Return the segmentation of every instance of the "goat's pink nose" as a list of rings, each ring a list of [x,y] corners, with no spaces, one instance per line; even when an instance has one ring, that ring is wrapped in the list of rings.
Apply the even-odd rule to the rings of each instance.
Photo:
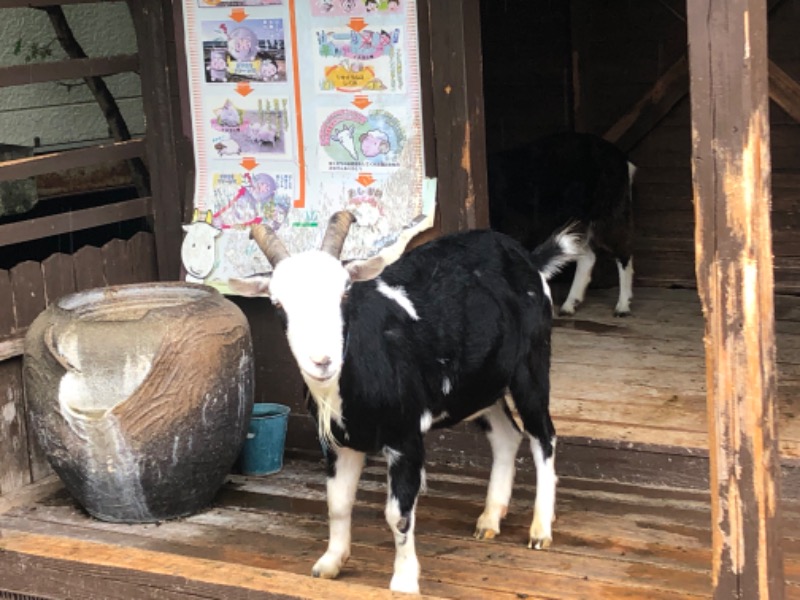
[[[332,361],[331,357],[326,355],[327,356],[312,357],[312,362],[318,367],[322,369],[326,369],[331,365]]]

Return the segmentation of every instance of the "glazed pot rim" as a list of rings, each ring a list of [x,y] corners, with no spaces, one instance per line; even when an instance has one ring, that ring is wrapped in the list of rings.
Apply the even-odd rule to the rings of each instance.
[[[79,315],[100,310],[110,304],[119,305],[128,302],[133,303],[150,302],[160,304],[164,306],[176,306],[185,305],[200,301],[219,294],[215,288],[201,284],[177,281],[135,283],[92,288],[71,293],[61,297],[55,303],[58,309],[68,312],[73,312]]]

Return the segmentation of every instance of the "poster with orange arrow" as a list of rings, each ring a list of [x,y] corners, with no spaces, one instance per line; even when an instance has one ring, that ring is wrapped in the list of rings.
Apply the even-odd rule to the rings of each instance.
[[[318,246],[330,214],[344,208],[353,212],[357,219],[344,248],[345,259],[377,255],[396,257],[413,234],[432,225],[436,182],[425,178],[416,3],[405,0],[182,0],[196,173],[194,205],[206,218],[203,223],[214,230],[213,241],[186,251],[212,253],[204,258],[184,257],[184,263],[212,265],[206,273],[192,275],[228,294],[227,279],[268,271],[271,267],[249,238],[249,227],[260,222],[276,231],[291,253]]]

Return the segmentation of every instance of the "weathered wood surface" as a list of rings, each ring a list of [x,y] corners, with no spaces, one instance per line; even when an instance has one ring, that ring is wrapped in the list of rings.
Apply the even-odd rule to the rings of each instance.
[[[4,495],[31,483],[25,405],[23,395],[22,377],[20,365],[16,362],[7,361],[0,364],[0,495]]]
[[[779,449],[777,435],[778,410],[775,359],[772,250],[770,218],[770,168],[768,100],[766,4],[764,0],[698,0],[687,4],[690,54],[697,281],[706,320],[705,348],[707,368],[713,552],[712,574],[715,598],[776,599],[784,598],[784,577],[781,544]]]
[[[3,86],[23,85],[84,77],[105,76],[126,72],[137,71],[140,65],[137,54],[103,57],[72,59],[3,67],[0,67],[0,76],[3,80]]]
[[[511,508],[500,536],[489,543],[472,539],[475,520],[482,510],[487,480],[486,470],[455,469],[438,465],[428,470],[428,492],[419,499],[416,542],[422,566],[421,591],[441,597],[470,599],[561,598],[658,599],[707,597],[710,590],[710,524],[707,492],[635,486],[562,477],[559,488],[558,511],[553,548],[545,552],[530,552],[525,544],[534,492],[534,476],[530,468],[520,469]],[[278,584],[283,581],[277,571],[294,576],[296,597],[321,598],[316,582],[307,576],[318,554],[323,553],[327,536],[324,468],[320,461],[288,459],[282,473],[262,478],[232,477],[211,508],[186,519],[147,526],[122,526],[91,520],[63,493],[9,508],[0,518],[0,566],[13,576],[5,578],[29,593],[47,594],[58,578],[66,590],[79,589],[87,598],[120,597],[117,587],[131,599],[144,597],[138,586],[150,585],[166,598],[173,598],[178,584],[165,575],[183,576],[183,592],[200,595],[204,585],[218,583],[217,574],[228,572],[229,598],[239,598],[260,581],[253,570],[270,573]],[[329,584],[326,597],[349,598],[358,592],[384,593],[391,575],[394,551],[383,514],[386,495],[384,463],[370,460],[361,481],[354,517],[353,552],[340,580]],[[800,586],[800,565],[798,561],[800,516],[793,505],[786,535],[789,586]],[[27,566],[29,577],[21,571],[21,563]],[[33,568],[40,576],[31,578]]]

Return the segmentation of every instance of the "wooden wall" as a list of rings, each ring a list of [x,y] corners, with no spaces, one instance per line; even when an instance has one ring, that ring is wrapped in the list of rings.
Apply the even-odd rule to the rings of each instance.
[[[612,137],[614,127],[649,92],[655,104],[672,95],[668,111],[638,135],[623,137],[620,144],[639,168],[634,193],[637,230],[634,255],[636,285],[695,287],[694,248],[694,223],[691,181],[691,135],[687,67],[679,62],[687,56],[685,0],[573,0],[568,3],[500,3],[483,0],[485,95],[488,149],[507,148],[541,134],[572,129],[570,119],[564,115],[563,104],[572,99],[574,129]],[[773,196],[772,217],[776,292],[800,294],[800,123],[774,102],[770,103]],[[769,59],[796,82],[800,82],[800,46],[796,39],[800,26],[800,0],[772,0],[770,4],[769,33]],[[610,260],[599,261],[593,280],[597,286],[616,285],[616,273]],[[680,74],[659,88],[654,86],[670,69]],[[790,96],[800,103],[800,86],[790,81]],[[570,67],[572,76],[559,78],[557,74]],[[558,52],[565,47],[569,62]]]

